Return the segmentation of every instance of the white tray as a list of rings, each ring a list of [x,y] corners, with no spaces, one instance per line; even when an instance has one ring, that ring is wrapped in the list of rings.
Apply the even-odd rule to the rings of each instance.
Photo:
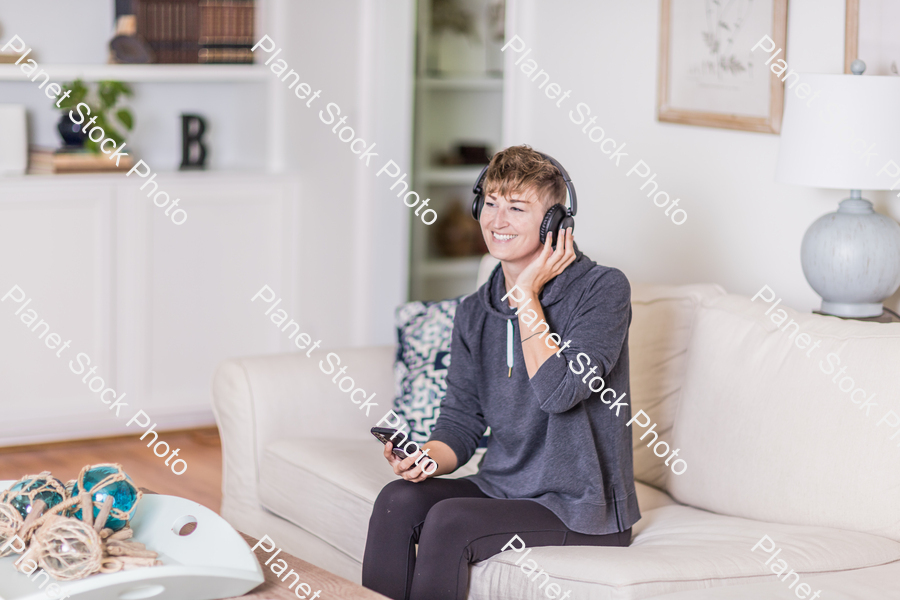
[[[157,552],[164,565],[108,574],[96,574],[82,580],[65,582],[50,581],[64,590],[72,600],[213,600],[243,595],[265,581],[262,570],[251,549],[239,534],[219,515],[195,502],[173,496],[145,494],[131,523],[134,533],[134,540],[144,543],[148,548]],[[51,585],[37,586],[46,579],[40,575],[38,584],[31,581],[38,569],[30,577],[15,570],[14,563],[21,555],[13,555],[0,560],[0,600],[50,600],[45,590]],[[178,536],[172,528],[184,517],[195,517],[198,526],[190,535]],[[8,489],[15,481],[0,481],[0,491]]]

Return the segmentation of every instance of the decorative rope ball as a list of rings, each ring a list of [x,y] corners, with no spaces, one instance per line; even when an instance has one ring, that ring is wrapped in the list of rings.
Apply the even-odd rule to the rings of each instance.
[[[51,475],[50,471],[45,471],[37,475],[28,475],[22,478],[6,491],[0,493],[0,503],[5,503],[15,508],[24,520],[31,511],[35,500],[42,500],[49,509],[64,501],[68,497],[63,483]]]
[[[23,520],[18,510],[9,504],[0,503],[0,548],[3,548],[9,540],[13,537],[23,524]],[[13,548],[14,544],[10,544],[0,552],[0,557],[7,556],[13,553]]]
[[[93,521],[99,514],[104,501],[108,497],[112,497],[114,502],[105,526],[115,531],[123,529],[134,515],[142,494],[119,464],[100,464],[84,467],[78,477],[72,491],[72,497],[77,496],[82,489],[90,493],[93,506]],[[81,507],[76,505],[72,516],[78,519],[82,519],[82,512]]]
[[[37,550],[37,562],[43,570],[56,579],[66,581],[84,578],[100,570],[103,554],[103,545],[99,534],[89,525],[77,519],[54,515],[41,526],[34,534],[32,544]]]

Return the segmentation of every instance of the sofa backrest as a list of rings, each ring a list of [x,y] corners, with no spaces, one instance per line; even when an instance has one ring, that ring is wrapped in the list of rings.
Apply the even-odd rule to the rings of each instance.
[[[900,542],[900,324],[869,323],[805,313],[736,295],[707,298],[697,312],[690,335],[683,385],[676,408],[671,440],[688,466],[682,475],[670,475],[665,487],[677,501],[710,511],[764,521],[838,528],[878,534]]]
[[[487,280],[494,268],[500,261],[489,254],[484,254],[480,260],[477,278],[476,289],[481,287]]]
[[[692,324],[697,310],[704,300],[723,296],[726,292],[718,285],[704,284],[675,286],[642,284],[632,284],[632,321],[629,333],[630,381],[632,416],[642,409],[649,418],[650,425],[644,428],[632,425],[635,479],[661,489],[668,489],[669,478],[674,477],[671,467],[665,465],[666,456],[658,457],[652,453],[658,439],[672,445],[672,430],[682,389]],[[661,454],[664,446],[660,445],[658,450]],[[644,441],[639,438],[646,434]]]

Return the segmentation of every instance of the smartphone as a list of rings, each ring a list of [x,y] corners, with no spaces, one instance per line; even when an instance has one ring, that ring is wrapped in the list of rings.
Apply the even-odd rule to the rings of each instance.
[[[390,438],[395,435],[398,430],[390,428],[373,427],[370,432],[380,441],[384,444],[390,442],[393,444],[397,441],[405,441],[405,438],[402,433],[393,440]],[[391,452],[402,459],[408,458],[408,454],[401,448],[397,448],[395,444]],[[434,470],[436,471],[438,467],[438,463],[430,457],[427,457],[427,460],[434,463]]]

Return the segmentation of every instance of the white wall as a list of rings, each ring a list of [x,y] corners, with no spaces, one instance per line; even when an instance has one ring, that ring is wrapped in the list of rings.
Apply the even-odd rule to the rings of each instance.
[[[575,238],[579,245],[596,262],[621,268],[632,282],[716,282],[731,292],[752,295],[766,283],[790,306],[802,310],[818,309],[820,299],[805,281],[800,264],[800,243],[805,230],[818,216],[834,210],[846,193],[778,184],[773,181],[779,141],[778,135],[661,123],[655,119],[660,21],[660,0],[611,1],[559,0],[551,3],[532,0],[512,0],[506,38],[518,33],[533,51],[528,55],[572,96],[559,107],[510,63],[518,57],[507,57],[513,84],[508,89],[507,144],[527,143],[557,157],[569,170],[580,199]],[[843,68],[844,0],[790,0],[786,60],[797,71],[841,73]],[[680,199],[689,219],[677,227],[638,189],[644,181],[624,175],[641,158],[655,170],[660,188]],[[578,102],[585,102],[610,137],[625,144],[628,155],[617,169],[567,116]],[[890,207],[883,192],[865,194],[883,212],[900,217],[900,203]]]
[[[376,173],[389,158],[409,170],[410,161],[414,27],[412,0],[336,0],[324,3],[307,1],[286,3],[279,33],[272,36],[286,49],[282,55],[291,67],[303,72],[314,90],[322,89],[322,96],[309,107],[292,95],[287,98],[285,165],[301,175],[304,236],[301,240],[307,279],[299,283],[300,303],[311,330],[329,346],[393,342],[393,309],[406,299],[409,210],[389,193],[386,177],[376,178]],[[375,142],[377,155],[367,168],[318,116],[330,101],[336,103],[358,134],[370,144]]]
[[[101,64],[106,62],[108,51],[107,43],[114,33],[114,2],[107,0],[79,0],[75,2],[60,0],[0,0],[0,39],[4,44],[16,34],[35,49],[29,56],[41,64],[77,64],[82,63]]]
[[[390,158],[405,172],[412,172],[413,110],[415,58],[415,4],[413,0],[362,0],[361,20],[367,25],[361,35],[362,45],[360,52],[363,74],[360,86],[364,101],[360,107],[364,131],[371,131],[371,141],[377,141],[380,151],[379,162],[367,168],[358,160],[357,230],[355,263],[357,282],[354,340],[357,344],[392,343],[396,340],[393,316],[394,309],[408,299],[409,221],[411,212],[389,188],[393,181],[388,181],[386,173],[377,178],[375,174]]]

